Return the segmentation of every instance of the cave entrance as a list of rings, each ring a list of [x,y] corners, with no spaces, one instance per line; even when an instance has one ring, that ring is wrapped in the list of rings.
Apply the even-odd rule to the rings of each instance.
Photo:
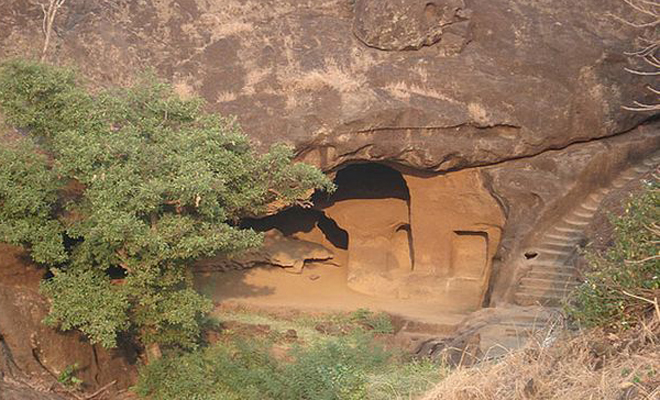
[[[334,180],[338,189],[333,194],[317,193],[313,196],[314,209],[295,207],[266,218],[245,220],[243,225],[264,232],[277,228],[284,236],[320,244],[333,251],[336,256],[334,261],[346,270],[345,282],[352,290],[381,297],[397,297],[401,277],[410,274],[414,267],[413,234],[410,222],[410,192],[402,173],[392,168],[381,164],[370,163],[349,165],[338,171]]]
[[[265,232],[275,229],[279,231],[285,236],[322,244],[330,249],[348,250],[349,240],[348,232],[340,227],[335,221],[330,218],[321,210],[297,207],[293,207],[271,216],[259,219],[245,219],[241,227],[254,229],[258,231]]]
[[[410,218],[410,192],[403,176],[399,171],[381,164],[370,163],[350,165],[338,171],[335,180],[338,190],[329,197],[315,199],[315,204],[324,210],[325,214],[347,231],[349,236],[347,271],[347,282],[349,287],[363,293],[388,297],[397,297],[400,284],[400,278],[410,273],[414,268],[414,256]]]
[[[405,174],[389,166],[377,163],[349,164],[335,173],[336,192],[331,194],[319,192],[313,195],[313,208],[293,207],[270,217],[243,221],[243,226],[266,232],[279,231],[277,250],[284,254],[270,254],[267,245],[258,251],[258,256],[271,257],[270,265],[283,266],[285,270],[296,270],[281,264],[292,260],[305,266],[297,275],[284,273],[281,268],[253,268],[243,271],[229,271],[224,279],[206,283],[223,299],[237,298],[257,304],[295,305],[302,307],[324,306],[339,308],[370,307],[387,304],[393,309],[405,309],[410,312],[421,304],[427,304],[433,314],[439,310],[473,310],[481,307],[488,286],[495,254],[499,245],[504,218],[501,208],[485,186],[480,172],[474,169],[443,174],[430,174],[406,170]],[[314,256],[320,247],[331,252],[332,260]]]

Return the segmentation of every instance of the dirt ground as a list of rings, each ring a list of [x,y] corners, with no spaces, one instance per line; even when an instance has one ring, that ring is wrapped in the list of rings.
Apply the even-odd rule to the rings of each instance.
[[[439,334],[449,333],[468,315],[460,312],[450,304],[416,300],[386,299],[369,296],[351,290],[346,283],[346,268],[309,262],[300,275],[288,273],[283,268],[271,267],[252,268],[248,270],[200,274],[196,276],[196,286],[219,306],[241,305],[273,310],[295,310],[309,312],[350,312],[359,309],[366,309],[385,312],[394,316],[403,318],[411,323],[425,324],[425,329]]]

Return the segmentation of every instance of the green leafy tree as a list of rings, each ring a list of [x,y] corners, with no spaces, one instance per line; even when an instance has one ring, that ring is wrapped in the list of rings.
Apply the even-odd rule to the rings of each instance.
[[[157,357],[161,346],[195,347],[200,331],[202,316],[212,308],[210,302],[193,290],[189,265],[201,257],[240,251],[260,245],[261,234],[235,227],[241,217],[263,213],[271,203],[286,205],[307,197],[312,189],[334,189],[328,179],[312,166],[292,162],[292,149],[278,144],[265,154],[256,153],[234,120],[204,112],[201,99],[181,100],[169,86],[147,75],[131,87],[91,93],[77,82],[75,70],[16,60],[0,65],[0,109],[6,122],[17,130],[12,139],[6,135],[0,148],[0,241],[26,247],[36,261],[50,267],[54,277],[44,282],[41,289],[53,302],[47,322],[68,329],[80,329],[94,342],[113,347],[120,332],[131,331]]]

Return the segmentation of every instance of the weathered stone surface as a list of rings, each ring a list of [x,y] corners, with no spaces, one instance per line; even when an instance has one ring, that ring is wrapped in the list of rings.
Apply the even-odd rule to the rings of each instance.
[[[308,241],[284,236],[279,230],[274,229],[265,233],[264,242],[260,248],[232,256],[218,256],[213,258],[201,260],[194,266],[198,272],[238,270],[252,268],[258,266],[268,265],[282,267],[293,273],[301,273],[306,261],[326,261],[333,258],[334,254],[322,245]]]
[[[78,362],[79,368],[76,376],[83,380],[85,389],[94,390],[114,381],[111,391],[126,388],[132,384],[136,376],[135,365],[135,354],[125,349],[108,351],[85,340],[80,334],[73,332],[62,333],[41,323],[48,311],[48,302],[38,293],[38,285],[45,271],[36,267],[27,260],[25,255],[12,246],[0,245],[0,375],[10,378],[43,381],[47,390],[50,386],[57,387],[56,377],[68,366]]]
[[[491,301],[500,303],[511,301],[511,289],[515,287],[516,271],[525,259],[525,252],[539,242],[541,236],[546,230],[597,190],[610,186],[612,179],[629,166],[648,157],[660,148],[660,126],[653,124],[640,127],[624,135],[582,144],[577,144],[558,151],[550,151],[536,157],[513,161],[482,169],[490,191],[502,205],[507,219],[503,232],[501,245],[496,255]]]
[[[407,232],[399,228],[409,226],[409,212],[407,203],[400,199],[391,198],[387,199],[355,199],[340,201],[325,209],[325,213],[349,233],[347,275],[348,286],[363,293],[386,297],[398,297],[402,279],[412,272],[410,249]]]
[[[55,393],[44,391],[39,391],[24,384],[10,383],[0,381],[0,400],[69,400],[73,397],[63,397]]]
[[[345,197],[319,208],[346,228],[349,238],[339,252],[348,247],[351,285],[364,292],[400,298],[444,296],[462,299],[466,310],[480,306],[482,298],[493,303],[509,302],[519,259],[543,230],[594,189],[607,184],[616,171],[660,147],[658,121],[636,128],[648,115],[623,111],[620,106],[643,93],[648,80],[624,72],[630,62],[624,55],[633,33],[607,14],[623,14],[623,3],[617,0],[552,1],[500,0],[485,1],[337,0],[322,2],[307,0],[161,0],[98,2],[91,0],[68,0],[55,20],[55,34],[48,58],[59,64],[76,63],[94,86],[126,83],[140,70],[151,65],[183,95],[200,94],[214,111],[235,115],[260,149],[281,141],[295,145],[298,157],[333,173],[355,162],[381,162],[404,172],[408,195]],[[42,43],[42,12],[38,4],[19,0],[4,0],[0,28],[0,58],[39,53]],[[331,241],[317,214],[309,227],[286,234],[328,246]],[[30,321],[24,309],[3,298],[1,305],[30,323],[26,331],[39,333],[36,316]],[[301,263],[305,255],[276,260],[269,255],[260,258],[287,266]],[[38,304],[36,290],[13,293]],[[33,348],[15,340],[16,353],[27,355]],[[388,204],[381,219],[371,217],[377,204]],[[21,363],[35,363],[27,356]]]
[[[383,50],[417,50],[424,46],[431,46],[443,40],[442,46],[449,52],[459,53],[470,40],[470,29],[469,16],[472,11],[466,8],[464,1],[460,0],[422,1],[398,0],[384,2],[377,0],[356,0],[355,5],[354,32],[357,38],[368,46]]]
[[[428,283],[412,290],[421,291],[417,296],[431,297],[434,293],[446,296],[465,309],[475,309],[481,306],[489,283],[493,258],[498,248],[505,220],[503,210],[483,184],[482,176],[478,170],[468,170],[432,177],[404,176],[411,191],[411,226],[415,256],[415,273],[419,275],[427,275]]]
[[[263,147],[280,140],[296,145],[300,158],[329,169],[354,160],[385,161],[422,169],[440,171],[496,163],[623,132],[635,126],[645,115],[621,111],[620,106],[639,96],[648,80],[630,75],[622,69],[630,62],[623,55],[633,33],[607,14],[621,12],[623,6],[619,0],[587,0],[578,7],[570,0],[529,2],[521,0],[465,1],[465,5],[446,0],[425,3],[414,0],[386,2],[337,0],[320,3],[312,0],[222,1],[175,0],[132,2],[98,2],[87,0],[69,0],[56,19],[56,35],[48,58],[59,63],[76,63],[98,85],[122,83],[147,66],[154,66],[160,75],[174,83],[182,94],[202,94],[213,110],[236,115],[247,133]],[[0,25],[0,58],[40,52],[42,11],[38,5],[20,0],[5,0]],[[439,22],[461,17],[458,9],[472,11],[466,17],[471,27],[471,41],[458,54],[448,57],[442,44],[449,34],[443,33],[438,43],[412,51],[383,51],[366,45],[352,33],[354,23],[385,46],[398,47],[408,42],[433,42],[435,25],[422,23],[426,4],[434,3]],[[384,22],[386,11],[410,17],[415,23]],[[390,28],[406,34],[384,35]]]

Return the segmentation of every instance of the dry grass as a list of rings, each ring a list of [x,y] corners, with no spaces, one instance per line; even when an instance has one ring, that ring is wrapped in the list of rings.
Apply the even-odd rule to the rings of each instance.
[[[296,91],[318,91],[328,87],[343,93],[357,91],[363,87],[366,82],[366,78],[364,76],[345,69],[335,64],[329,63],[322,69],[315,70],[297,73],[282,77],[282,83],[285,89]]]
[[[402,81],[390,83],[383,88],[387,91],[394,97],[401,100],[408,100],[413,95],[431,98],[449,102],[454,104],[458,103],[457,100],[445,95],[438,91],[432,88],[409,83]]]
[[[631,331],[617,334],[596,330],[563,340],[548,348],[534,344],[510,354],[497,362],[487,362],[476,367],[456,370],[425,396],[423,400],[465,400],[520,399],[593,400],[660,399],[660,323],[657,319]]]

